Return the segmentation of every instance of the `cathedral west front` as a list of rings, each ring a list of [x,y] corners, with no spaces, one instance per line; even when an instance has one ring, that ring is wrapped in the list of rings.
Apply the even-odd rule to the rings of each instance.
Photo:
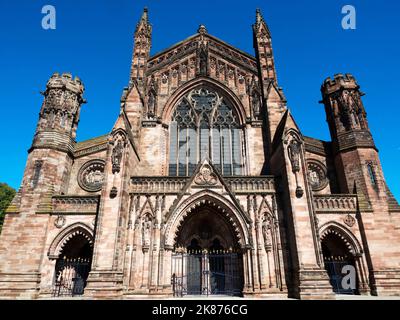
[[[129,82],[122,92],[119,115],[111,131],[105,128],[105,135],[77,143],[76,136],[81,108],[85,103],[83,81],[67,73],[54,73],[47,82],[42,105],[20,188],[7,210],[0,240],[0,298],[30,298],[70,297],[127,299],[157,297],[226,296],[312,299],[334,299],[336,294],[373,295],[400,295],[400,207],[385,182],[377,148],[370,130],[359,84],[351,74],[338,74],[322,81],[321,93],[332,141],[324,141],[303,135],[287,106],[284,91],[278,84],[270,31],[259,9],[253,27],[254,55],[250,55],[209,34],[202,24],[196,34],[151,57],[152,28],[146,8],[136,27]]]

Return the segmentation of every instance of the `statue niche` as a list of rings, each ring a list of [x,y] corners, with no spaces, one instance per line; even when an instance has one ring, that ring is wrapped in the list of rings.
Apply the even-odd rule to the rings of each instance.
[[[113,149],[111,158],[112,162],[112,173],[119,173],[120,171],[121,163],[123,152],[123,142],[120,140],[119,139],[116,145],[115,145]]]
[[[151,217],[147,214],[146,214],[143,219],[142,226],[142,244],[143,248],[147,248],[150,246],[151,236],[152,225],[152,221]]]

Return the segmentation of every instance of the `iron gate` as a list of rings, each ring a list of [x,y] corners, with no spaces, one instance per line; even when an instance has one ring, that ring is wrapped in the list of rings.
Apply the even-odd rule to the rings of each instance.
[[[351,261],[339,260],[329,259],[325,259],[324,264],[330,278],[330,282],[333,288],[333,291],[338,294],[357,294],[357,284],[355,289],[344,289],[342,285],[342,283],[343,277],[347,274],[343,273],[342,272],[344,266],[350,265],[354,266],[354,265]],[[356,284],[357,282],[357,276],[356,278]]]
[[[172,257],[172,284],[174,296],[197,295],[223,295],[236,296],[242,294],[243,284],[243,270],[242,255],[237,253],[229,253],[222,251],[213,252],[199,251],[191,253],[174,253]]]
[[[55,282],[53,288],[53,296],[59,297],[60,296],[78,296],[83,294],[87,279],[90,271],[91,263],[90,259],[79,258],[73,259],[67,259],[58,259],[56,265]]]

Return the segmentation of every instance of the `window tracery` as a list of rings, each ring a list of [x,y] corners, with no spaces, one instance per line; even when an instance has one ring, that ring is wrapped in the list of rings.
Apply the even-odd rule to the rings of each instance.
[[[170,126],[170,151],[169,174],[173,176],[188,176],[192,175],[198,162],[206,157],[210,159],[219,171],[224,175],[238,175],[243,174],[244,155],[242,146],[243,142],[243,131],[237,115],[232,107],[216,92],[202,87],[191,91],[184,97],[178,103],[173,114]]]

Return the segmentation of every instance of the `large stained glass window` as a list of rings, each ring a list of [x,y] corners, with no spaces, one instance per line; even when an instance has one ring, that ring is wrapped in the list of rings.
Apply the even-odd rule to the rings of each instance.
[[[181,99],[177,105],[173,114],[170,125],[170,146],[169,175],[174,176],[188,176],[192,175],[196,167],[197,163],[206,157],[208,157],[219,171],[224,175],[243,175],[244,165],[243,130],[233,109],[226,101],[215,92],[204,88],[193,90]]]

